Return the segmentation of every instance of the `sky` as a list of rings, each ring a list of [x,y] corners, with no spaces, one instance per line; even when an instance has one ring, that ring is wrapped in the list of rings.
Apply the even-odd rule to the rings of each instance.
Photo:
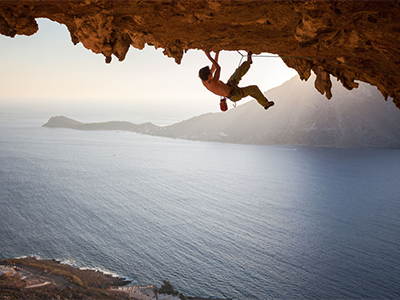
[[[198,50],[188,50],[179,66],[174,60],[162,54],[163,49],[156,49],[150,45],[141,50],[131,47],[124,61],[120,62],[115,56],[110,64],[106,64],[104,56],[87,49],[80,43],[73,45],[66,26],[46,19],[37,19],[39,31],[31,36],[17,36],[13,38],[0,35],[0,53],[1,57],[0,80],[0,110],[7,111],[15,109],[45,114],[62,115],[78,118],[83,122],[93,121],[124,120],[138,123],[150,121],[158,125],[167,125],[206,113],[219,111],[219,97],[206,90],[198,77],[198,70],[202,67],[211,64],[203,52]],[[252,67],[242,80],[240,86],[257,84],[263,92],[280,85],[297,74],[295,70],[287,68],[280,58],[254,57]],[[226,81],[238,66],[241,58],[239,52],[220,52],[221,80]],[[253,99],[248,97],[237,104],[241,104]]]

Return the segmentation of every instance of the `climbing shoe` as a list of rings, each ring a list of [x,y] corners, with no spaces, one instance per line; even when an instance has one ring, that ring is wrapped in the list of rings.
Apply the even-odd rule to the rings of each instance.
[[[247,60],[251,65],[253,63],[252,58],[252,51],[249,51],[247,55]]]
[[[263,108],[266,110],[270,107],[274,105],[274,102],[273,101],[269,101],[268,104]]]

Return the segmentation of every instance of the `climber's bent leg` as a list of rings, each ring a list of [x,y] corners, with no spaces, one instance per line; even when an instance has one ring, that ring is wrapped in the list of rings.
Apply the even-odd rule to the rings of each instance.
[[[237,68],[233,75],[229,78],[228,83],[230,82],[234,82],[237,85],[245,74],[246,74],[250,67],[250,63],[247,61],[245,61]]]
[[[243,96],[242,97],[250,96],[256,99],[261,106],[266,107],[269,103],[269,101],[268,100],[256,85],[252,85],[247,87],[241,88],[241,91]]]

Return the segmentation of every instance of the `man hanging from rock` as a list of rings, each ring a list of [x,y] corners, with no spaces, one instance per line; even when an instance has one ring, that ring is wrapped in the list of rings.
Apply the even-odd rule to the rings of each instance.
[[[211,71],[208,65],[199,70],[199,76],[203,84],[208,90],[217,95],[228,98],[234,102],[238,101],[247,96],[251,96],[257,100],[260,105],[267,109],[275,104],[273,101],[268,101],[268,100],[256,85],[249,86],[241,88],[238,85],[243,76],[247,73],[252,63],[252,52],[249,52],[247,56],[247,60],[241,64],[230,78],[226,84],[219,80],[220,78],[221,66],[218,64],[219,52],[216,52],[215,58],[212,58],[209,51],[205,51],[206,55],[212,63]]]

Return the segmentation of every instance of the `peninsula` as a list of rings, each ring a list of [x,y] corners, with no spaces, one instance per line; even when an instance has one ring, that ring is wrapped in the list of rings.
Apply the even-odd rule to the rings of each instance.
[[[130,131],[142,134],[181,139],[242,144],[269,145],[287,145],[321,147],[354,148],[400,148],[400,112],[392,102],[376,101],[382,97],[376,88],[367,84],[360,83],[359,88],[350,92],[345,89],[337,82],[333,83],[334,99],[327,102],[322,95],[315,91],[312,81],[303,83],[297,76],[282,85],[266,92],[267,98],[275,101],[276,105],[266,112],[258,107],[255,101],[250,102],[231,109],[224,113],[207,113],[178,123],[163,127],[157,126],[151,123],[137,124],[119,121],[96,123],[82,123],[62,116],[52,117],[43,127],[57,127],[81,130],[119,130]]]
[[[175,290],[168,281],[164,281],[160,288],[151,284],[143,286],[131,285],[131,281],[129,281],[124,278],[115,277],[95,270],[82,270],[60,262],[55,260],[40,260],[33,257],[24,258],[0,260],[0,298],[13,300],[16,299],[31,299],[35,300],[54,299],[84,299],[89,300],[112,299],[135,299],[152,300],[160,298],[167,300],[211,300],[211,298],[192,297],[186,296]],[[231,300],[229,299],[220,299],[212,297],[215,300]]]

